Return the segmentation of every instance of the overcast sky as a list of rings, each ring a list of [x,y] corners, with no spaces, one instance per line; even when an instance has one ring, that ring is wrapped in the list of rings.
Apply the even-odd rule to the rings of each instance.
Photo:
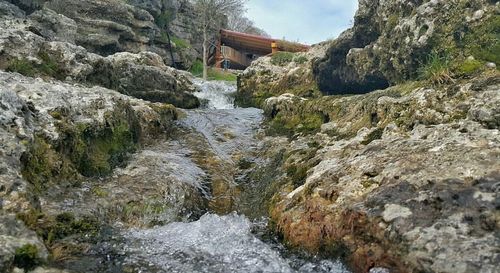
[[[247,4],[248,8],[247,16],[255,22],[256,26],[262,28],[274,38],[285,38],[288,40],[311,44],[317,43],[328,39],[337,37],[341,32],[349,27],[357,7],[358,0],[248,0]]]

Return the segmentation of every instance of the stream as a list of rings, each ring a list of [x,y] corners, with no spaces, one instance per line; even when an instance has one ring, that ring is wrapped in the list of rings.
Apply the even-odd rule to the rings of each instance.
[[[124,258],[125,267],[133,268],[134,272],[207,273],[293,272],[344,273],[349,272],[339,260],[326,260],[290,252],[268,231],[266,218],[251,220],[237,211],[219,215],[209,211],[196,221],[175,222],[148,229],[132,229],[123,232],[123,237],[128,239],[120,251]],[[186,116],[179,121],[179,126],[196,132],[203,137],[210,153],[222,163],[220,174],[225,182],[236,187],[235,177],[240,172],[226,169],[237,169],[237,159],[250,156],[258,147],[258,142],[255,136],[263,119],[262,110],[253,108],[234,108],[233,103],[233,93],[237,90],[234,85],[223,82],[204,82],[198,81],[201,91],[195,94],[203,101],[204,108],[186,111]],[[193,145],[189,135],[177,141],[184,145]],[[195,161],[190,161],[193,166],[182,166],[187,169],[196,169]]]

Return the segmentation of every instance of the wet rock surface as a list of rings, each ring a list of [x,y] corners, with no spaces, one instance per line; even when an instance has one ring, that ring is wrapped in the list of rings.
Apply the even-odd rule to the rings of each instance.
[[[282,117],[307,116],[315,112],[330,117],[316,132],[307,134],[297,130],[289,142],[285,142],[280,138],[268,138],[267,148],[282,144],[283,149],[269,148],[267,158],[278,163],[281,169],[267,187],[277,184],[280,189],[269,204],[276,230],[293,246],[321,253],[326,251],[347,256],[355,271],[364,272],[373,267],[388,268],[397,272],[495,272],[499,257],[495,247],[498,243],[498,194],[496,188],[500,180],[498,158],[500,143],[498,127],[477,119],[477,107],[481,108],[486,120],[491,120],[490,116],[496,116],[500,90],[496,83],[474,90],[469,82],[458,86],[436,88],[431,91],[421,88],[407,90],[407,85],[361,96],[330,98],[320,107],[322,99],[305,99],[286,94],[266,101],[265,113],[272,120]],[[350,108],[341,106],[348,100]],[[454,94],[449,90],[460,90]]]
[[[13,266],[20,266],[16,261],[16,253],[25,247],[28,253],[23,266],[42,264],[47,261],[46,245],[55,260],[81,251],[87,247],[97,235],[98,228],[98,214],[90,208],[79,210],[74,205],[86,189],[78,187],[89,177],[100,176],[119,165],[117,161],[125,161],[128,153],[160,136],[164,136],[178,115],[173,106],[151,103],[125,96],[115,91],[98,87],[90,88],[53,81],[25,77],[18,74],[0,72],[1,122],[0,135],[2,139],[1,146],[0,200],[2,219],[2,224],[11,225],[1,229],[2,246],[7,246],[0,267],[6,273]],[[85,238],[78,243],[64,241],[71,236]],[[93,188],[94,195],[104,195],[105,191],[99,191]],[[20,220],[26,224],[28,230]]]

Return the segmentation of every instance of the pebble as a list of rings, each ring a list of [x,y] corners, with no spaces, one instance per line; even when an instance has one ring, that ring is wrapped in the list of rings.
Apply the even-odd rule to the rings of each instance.
[[[487,62],[489,63],[486,63],[486,67],[492,69],[496,69],[496,67],[497,67],[495,63],[491,62]]]

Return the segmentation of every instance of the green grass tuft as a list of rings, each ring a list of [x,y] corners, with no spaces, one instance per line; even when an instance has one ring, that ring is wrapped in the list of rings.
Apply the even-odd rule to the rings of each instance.
[[[38,256],[38,249],[35,245],[31,244],[27,244],[17,249],[16,248],[13,265],[17,267],[25,269],[26,270],[30,270],[41,264],[42,262]]]
[[[447,52],[441,53],[436,51],[432,51],[427,57],[425,61],[421,64],[418,70],[418,73],[421,80],[427,80],[434,84],[443,84],[450,83],[454,81],[452,76],[451,67],[451,58]]]

